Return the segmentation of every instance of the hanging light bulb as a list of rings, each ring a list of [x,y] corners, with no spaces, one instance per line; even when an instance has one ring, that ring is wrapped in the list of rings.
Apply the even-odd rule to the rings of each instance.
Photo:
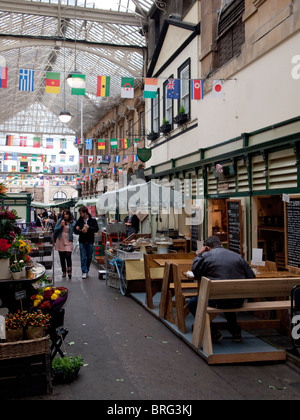
[[[85,76],[79,71],[75,70],[70,73],[69,73],[67,78],[67,82],[71,88],[84,89],[85,87]]]
[[[70,112],[66,110],[62,110],[64,111],[61,111],[58,117],[61,122],[64,123],[68,123],[71,119],[72,118]]]

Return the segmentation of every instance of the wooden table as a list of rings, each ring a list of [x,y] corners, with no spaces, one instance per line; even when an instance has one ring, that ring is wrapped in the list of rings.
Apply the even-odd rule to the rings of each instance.
[[[299,281],[300,281],[300,277],[298,274],[294,274],[287,271],[261,271],[256,274],[256,278],[278,278],[299,277]]]
[[[180,264],[190,264],[191,268],[192,266],[193,260],[189,259],[162,259],[156,258],[158,259],[154,259],[154,262],[158,264],[160,267],[164,267],[166,262]]]

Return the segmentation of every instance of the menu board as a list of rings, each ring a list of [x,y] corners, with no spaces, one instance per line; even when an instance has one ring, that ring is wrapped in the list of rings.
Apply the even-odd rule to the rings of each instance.
[[[242,217],[241,200],[226,200],[227,218],[228,240],[228,249],[241,255],[243,255],[242,244],[243,243],[242,238]]]
[[[285,243],[286,267],[294,269],[300,269],[300,196],[296,197],[290,198],[289,202],[285,203]]]

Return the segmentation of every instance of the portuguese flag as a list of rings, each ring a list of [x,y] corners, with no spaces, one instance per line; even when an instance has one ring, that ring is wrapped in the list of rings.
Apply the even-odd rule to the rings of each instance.
[[[110,95],[110,77],[102,76],[98,76],[97,79],[97,96],[100,97],[109,97]]]
[[[52,72],[46,72],[46,93],[60,94],[60,73]]]

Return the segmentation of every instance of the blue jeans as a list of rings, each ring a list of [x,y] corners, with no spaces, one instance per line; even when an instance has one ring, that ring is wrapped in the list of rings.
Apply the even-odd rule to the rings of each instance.
[[[93,244],[87,244],[79,243],[80,252],[81,266],[82,273],[88,273],[92,259],[93,253],[93,248],[94,250]]]

